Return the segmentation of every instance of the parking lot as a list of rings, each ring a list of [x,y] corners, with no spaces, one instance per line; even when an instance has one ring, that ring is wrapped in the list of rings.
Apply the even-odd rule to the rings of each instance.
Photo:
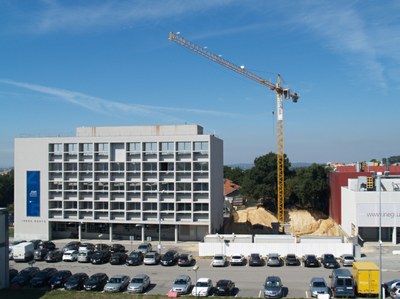
[[[193,282],[200,277],[204,277],[211,278],[214,284],[220,279],[229,279],[235,282],[237,288],[234,296],[241,297],[263,297],[262,286],[267,276],[272,275],[280,276],[285,287],[287,298],[309,298],[309,283],[312,277],[324,277],[329,286],[329,275],[333,271],[322,267],[316,268],[306,268],[302,266],[292,266],[270,267],[265,265],[258,267],[251,267],[247,264],[243,266],[232,266],[228,264],[224,267],[212,267],[211,262],[211,258],[198,258],[197,256],[196,261],[199,267],[196,272],[190,267],[180,267],[176,265],[167,267],[160,265],[151,266],[147,265],[132,266],[103,264],[101,265],[93,265],[89,263],[67,262],[47,263],[43,261],[33,264],[41,269],[48,267],[54,267],[60,270],[71,270],[72,273],[85,272],[89,275],[99,272],[104,272],[110,277],[117,274],[124,274],[132,277],[138,274],[146,274],[150,276],[151,280],[151,287],[145,292],[149,294],[166,294],[171,288],[174,278],[181,274],[186,274],[191,276]],[[383,282],[396,278],[400,278],[400,256],[392,254],[393,247],[389,246],[384,246],[382,250],[382,270]],[[163,243],[162,250],[164,252],[168,249],[173,248],[181,252],[190,252],[196,255],[196,243],[172,243]],[[367,248],[363,248],[364,255],[360,260],[371,261],[378,264],[379,258],[379,254],[376,246],[371,245]],[[10,259],[10,266],[19,270],[29,266],[27,263],[16,263]],[[130,251],[131,245],[129,242],[124,244],[127,250]],[[138,243],[133,243],[131,248],[136,250]],[[57,247],[61,248],[64,244],[61,242],[57,242]]]

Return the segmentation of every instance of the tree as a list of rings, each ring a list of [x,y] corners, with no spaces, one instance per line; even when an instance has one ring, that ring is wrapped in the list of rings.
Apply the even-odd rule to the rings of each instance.
[[[5,174],[1,175],[0,176],[0,207],[6,207],[14,202],[14,172],[13,170]]]
[[[305,208],[311,208],[316,209],[328,214],[329,206],[329,190],[328,174],[330,170],[324,166],[315,163],[306,168],[300,168],[296,170],[296,176],[291,180],[290,185],[293,193],[290,198],[293,201],[298,205]]]
[[[277,191],[277,158],[275,153],[271,152],[263,156],[257,157],[254,161],[254,167],[247,172],[246,172],[240,189],[242,194],[247,197],[255,199],[270,200],[276,207]],[[293,173],[289,170],[290,164],[288,159],[285,154],[284,159],[284,170],[285,176],[290,177]]]
[[[224,166],[224,178],[231,180],[234,183],[240,186],[242,184],[244,176],[246,171],[244,170],[239,167],[235,167],[233,168],[228,166]]]

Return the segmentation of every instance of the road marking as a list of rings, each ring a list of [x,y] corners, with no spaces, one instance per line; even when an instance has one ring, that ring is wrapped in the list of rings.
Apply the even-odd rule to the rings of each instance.
[[[259,293],[258,298],[261,298],[261,294],[262,290],[260,290]]]
[[[308,297],[308,291],[305,291],[306,297],[307,299]]]

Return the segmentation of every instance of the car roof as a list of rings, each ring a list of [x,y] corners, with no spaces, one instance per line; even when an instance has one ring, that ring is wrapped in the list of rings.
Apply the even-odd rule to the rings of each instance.
[[[210,278],[200,278],[196,281],[199,282],[206,282],[210,281]]]
[[[191,277],[188,275],[178,275],[176,278],[176,280],[181,279],[187,279]]]
[[[268,281],[280,281],[281,280],[279,276],[269,276],[265,279]]]
[[[311,280],[311,282],[321,281],[325,282],[325,279],[322,277],[313,277]]]
[[[149,276],[146,274],[139,274],[137,275],[136,275],[132,278],[144,278]]]

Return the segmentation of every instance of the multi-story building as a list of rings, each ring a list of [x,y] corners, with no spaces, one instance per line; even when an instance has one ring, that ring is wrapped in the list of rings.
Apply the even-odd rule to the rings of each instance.
[[[66,237],[115,239],[119,238],[141,240],[160,238],[164,240],[201,240],[204,235],[217,232],[223,223],[223,141],[212,135],[203,134],[203,128],[197,125],[179,125],[175,126],[89,127],[78,128],[75,137],[20,138],[15,139],[15,239],[52,239]]]

